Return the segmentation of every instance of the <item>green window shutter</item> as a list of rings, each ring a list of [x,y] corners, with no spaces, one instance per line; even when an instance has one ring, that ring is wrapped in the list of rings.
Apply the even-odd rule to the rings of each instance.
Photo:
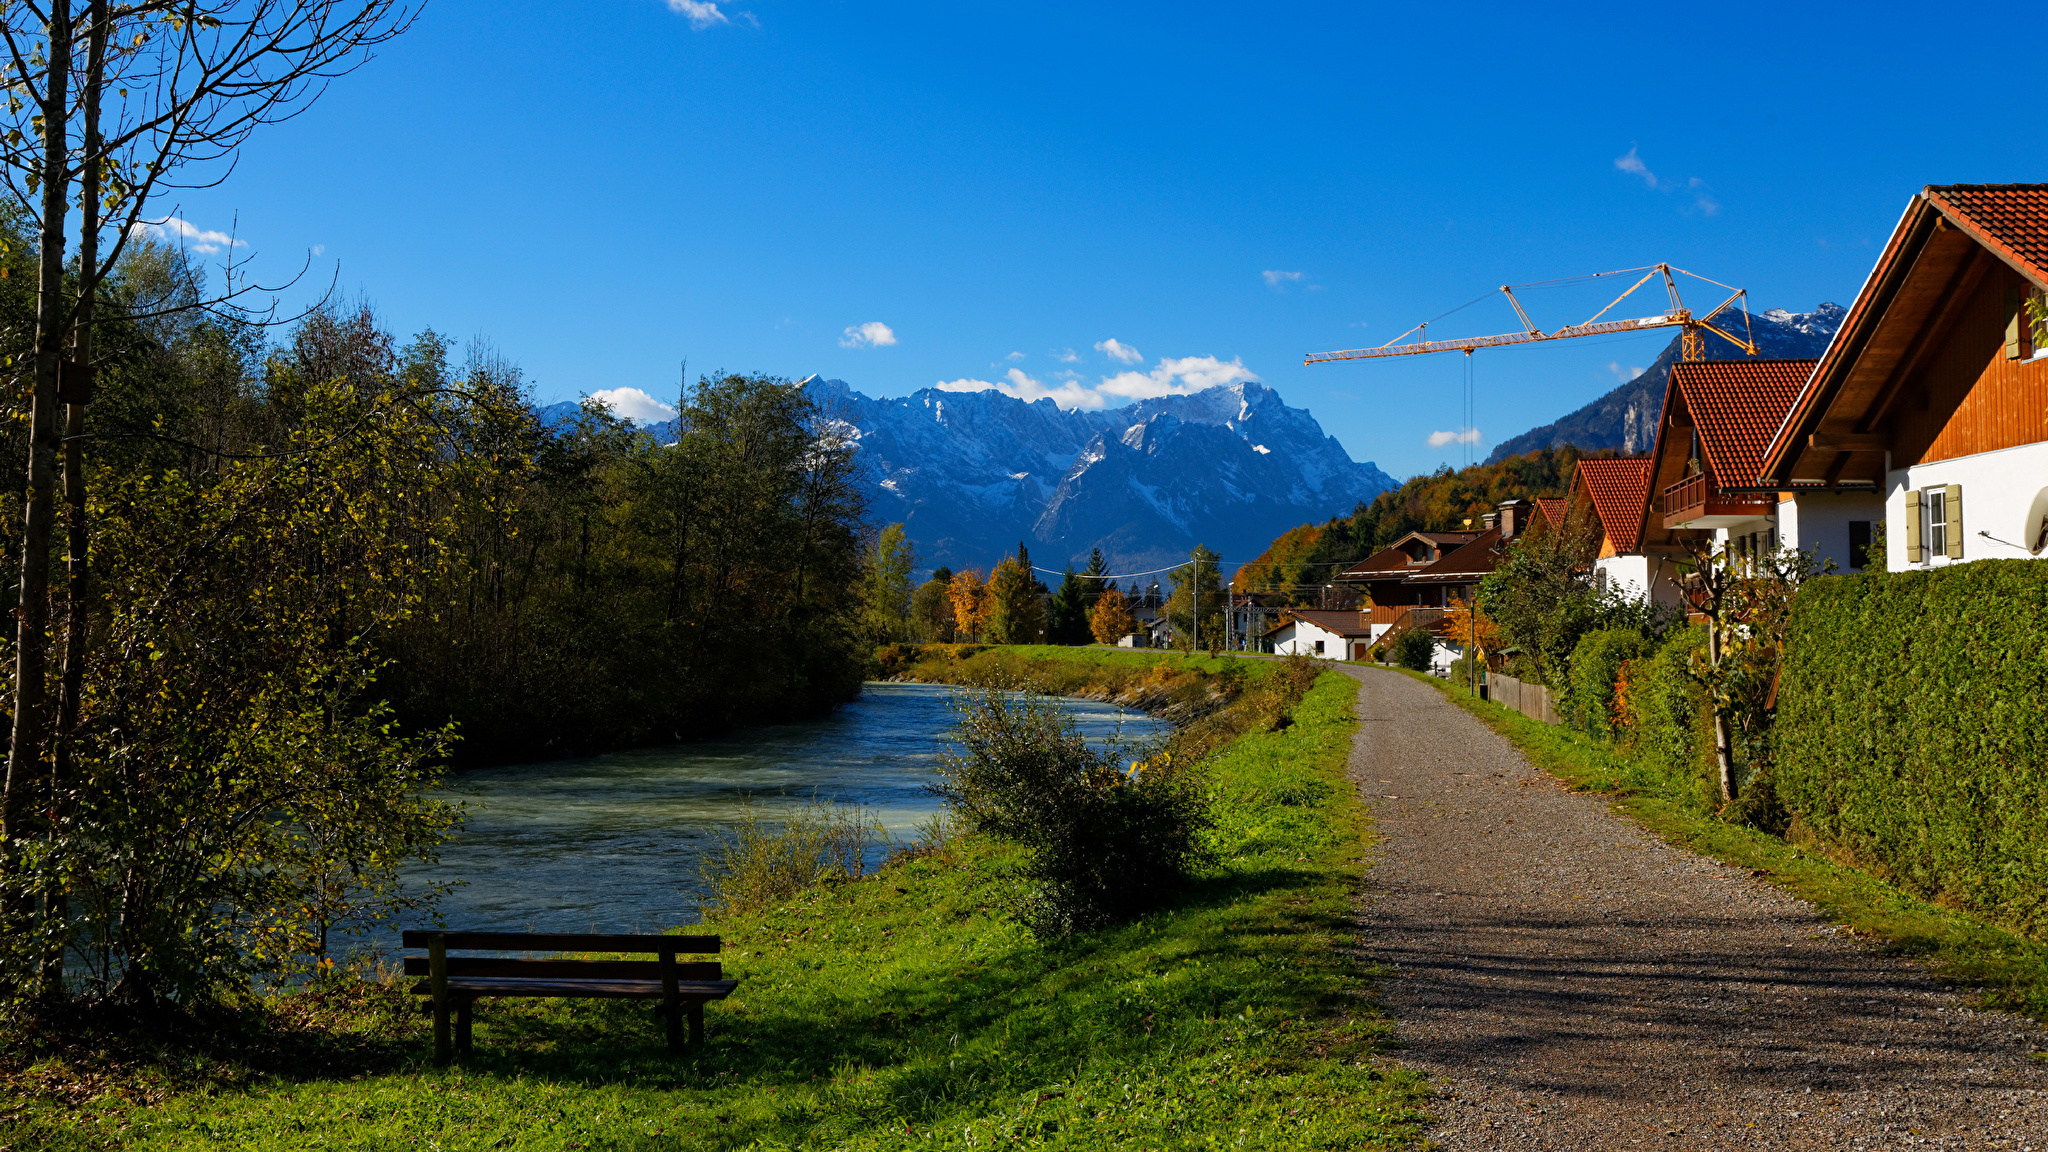
[[[1946,553],[1949,558],[1960,560],[1963,556],[1963,519],[1960,486],[1951,484],[1946,487],[1945,512],[1947,521],[1946,546]]]
[[[2022,358],[2023,327],[2026,322],[2021,303],[2022,297],[2018,287],[2008,287],[2005,291],[2005,311],[2008,317],[2005,338],[2005,358],[2018,359]]]
[[[1907,563],[1920,563],[1924,559],[1922,539],[1922,493],[1918,490],[1909,490],[1905,493],[1904,516],[1904,535],[1906,559]]]

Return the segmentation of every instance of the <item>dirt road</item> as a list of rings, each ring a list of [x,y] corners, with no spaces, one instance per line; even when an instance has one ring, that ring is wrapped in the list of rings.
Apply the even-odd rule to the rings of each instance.
[[[1427,685],[1392,672],[1356,667],[1362,724],[1349,766],[1385,837],[1362,918],[1366,956],[1399,972],[1386,994],[1409,1060],[1445,1086],[1433,1137],[1445,1150],[1760,1147],[1810,1149],[1918,1147],[2048,1149],[2048,1068],[2030,1058],[2048,1036],[2024,1018],[1974,1012],[1915,968],[1837,936],[1813,908],[1739,871],[1663,844],[1611,812],[1599,797],[1572,793],[1532,767],[1503,739]]]

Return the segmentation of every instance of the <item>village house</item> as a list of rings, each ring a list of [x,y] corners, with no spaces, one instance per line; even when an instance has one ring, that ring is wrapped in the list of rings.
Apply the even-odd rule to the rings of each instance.
[[[2048,538],[2048,349],[2035,348],[2025,305],[2048,290],[2048,184],[1929,186],[1915,195],[1828,350],[1799,391],[1763,455],[1761,479],[1794,492],[1822,489],[1858,495],[1824,517],[1800,510],[1800,540],[1844,538],[1847,567],[1854,567],[1879,533],[1892,571],[1980,559],[2041,556]]]
[[[1849,520],[1876,507],[1875,486],[1843,474],[1784,488],[1764,476],[1764,453],[1817,362],[1803,359],[1741,359],[1673,364],[1641,502],[1639,553],[1644,558],[1654,596],[1676,600],[1676,566],[1694,546],[1723,551],[1739,559],[1788,548],[1817,550],[1819,561],[1833,560],[1838,568],[1858,568],[1861,554],[1851,555]]]
[[[1665,603],[1678,602],[1672,557],[1640,550],[1644,509],[1651,480],[1651,459],[1643,457],[1578,460],[1559,522],[1589,526],[1599,537],[1594,569],[1595,589],[1635,599],[1652,598]]]
[[[1479,581],[1495,570],[1508,542],[1527,530],[1538,511],[1530,500],[1510,500],[1484,516],[1473,530],[1453,532],[1410,532],[1381,551],[1336,574],[1334,581],[1363,595],[1369,603],[1361,611],[1369,615],[1374,641],[1397,628],[1412,609],[1426,609],[1437,619],[1445,607],[1474,598]]]
[[[1265,649],[1279,655],[1304,655],[1335,660],[1366,660],[1370,658],[1371,642],[1374,636],[1370,612],[1302,609],[1288,609],[1281,614],[1279,624],[1265,634]]]

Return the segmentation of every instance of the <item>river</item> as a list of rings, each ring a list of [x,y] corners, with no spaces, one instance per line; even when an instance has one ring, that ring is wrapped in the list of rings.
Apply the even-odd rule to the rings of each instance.
[[[583,758],[473,770],[458,775],[441,797],[464,805],[468,820],[434,865],[407,870],[408,888],[436,882],[456,885],[440,902],[448,928],[470,930],[648,932],[696,921],[701,857],[751,802],[766,814],[815,799],[865,807],[900,844],[914,839],[916,826],[935,812],[938,804],[923,788],[933,780],[942,743],[955,722],[946,685],[870,682],[859,699],[818,720],[748,729],[720,739]],[[1165,730],[1150,716],[1091,701],[1066,700],[1070,713],[1090,739],[1146,739]]]

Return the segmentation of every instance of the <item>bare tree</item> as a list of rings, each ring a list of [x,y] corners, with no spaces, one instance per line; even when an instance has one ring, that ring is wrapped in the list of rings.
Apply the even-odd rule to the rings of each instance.
[[[406,0],[85,0],[0,0],[0,66],[5,68],[6,103],[0,128],[0,184],[36,232],[38,284],[30,370],[33,378],[10,740],[0,815],[0,847],[11,857],[15,839],[30,833],[31,814],[61,801],[66,765],[63,736],[77,724],[87,598],[84,450],[93,348],[96,296],[132,238],[152,228],[178,235],[182,223],[168,213],[151,219],[156,204],[171,190],[213,186],[228,176],[237,150],[256,128],[303,112],[332,80],[366,63],[373,47],[407,30],[419,10]],[[59,449],[68,559],[63,674],[54,718],[48,690],[51,542],[59,496]],[[251,290],[229,243],[221,288],[210,296],[182,291],[124,314],[130,320],[166,309],[220,307]],[[35,784],[49,780],[47,803],[35,803]]]

